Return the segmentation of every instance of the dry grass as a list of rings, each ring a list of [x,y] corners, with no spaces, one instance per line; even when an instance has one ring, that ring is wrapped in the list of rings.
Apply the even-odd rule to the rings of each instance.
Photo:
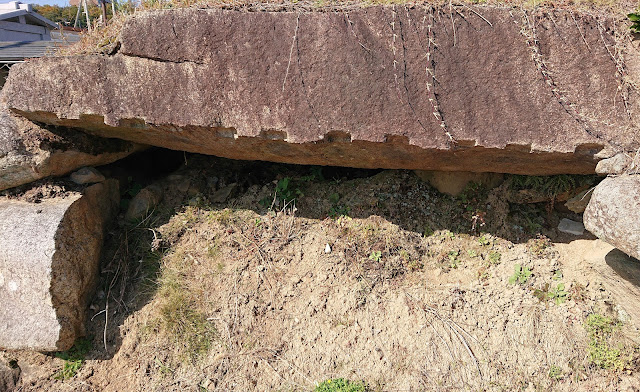
[[[118,36],[127,18],[136,12],[153,10],[187,8],[217,8],[256,12],[273,12],[286,11],[309,12],[348,11],[360,8],[380,5],[389,6],[403,5],[412,7],[429,6],[442,7],[448,10],[471,6],[486,6],[511,7],[529,10],[548,8],[570,9],[580,12],[590,12],[594,11],[603,12],[622,18],[640,6],[640,2],[633,0],[481,0],[459,0],[455,2],[448,0],[424,0],[420,1],[390,0],[329,1],[321,0],[311,1],[307,0],[297,1],[281,0],[260,2],[244,0],[143,0],[139,6],[132,11],[128,8],[110,21],[108,26],[95,29],[84,35],[80,42],[60,51],[57,55],[111,54],[118,49]]]

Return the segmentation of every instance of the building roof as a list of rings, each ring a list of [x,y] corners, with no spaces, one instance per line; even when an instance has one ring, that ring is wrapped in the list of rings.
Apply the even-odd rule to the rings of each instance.
[[[41,41],[8,42],[0,42],[0,63],[11,63],[22,62],[25,58],[44,57],[42,56],[53,54],[62,47],[67,44],[61,41],[53,40],[46,41]]]
[[[13,1],[6,3],[0,3],[0,21],[22,16],[26,17],[33,24],[41,25],[53,29],[58,28],[57,24],[34,11],[31,4],[26,4],[19,1]]]

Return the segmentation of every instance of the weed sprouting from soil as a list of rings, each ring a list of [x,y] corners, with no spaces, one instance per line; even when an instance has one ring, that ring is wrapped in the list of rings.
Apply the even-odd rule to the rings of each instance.
[[[330,379],[323,382],[317,386],[314,390],[314,392],[367,392],[367,386],[362,382],[354,382],[341,378],[336,379]]]
[[[64,352],[60,352],[56,354],[56,357],[64,360],[63,368],[54,375],[54,378],[58,380],[65,380],[73,378],[81,368],[85,360],[86,355],[91,349],[91,341],[88,339],[82,338],[77,340],[72,348]]]
[[[620,370],[624,370],[629,366],[632,356],[627,348],[620,342],[615,342],[615,333],[619,330],[621,323],[613,318],[594,313],[588,316],[585,322],[585,327],[588,333],[589,337],[588,353],[590,361],[595,365],[603,369]]]
[[[519,264],[515,264],[514,269],[514,273],[509,279],[509,284],[516,284],[523,285],[527,283],[532,274],[531,270],[527,266],[523,266]]]

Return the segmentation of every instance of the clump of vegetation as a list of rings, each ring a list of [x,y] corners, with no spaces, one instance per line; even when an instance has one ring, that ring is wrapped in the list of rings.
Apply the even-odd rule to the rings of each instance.
[[[595,177],[590,175],[586,176],[582,175],[571,175],[561,174],[563,175],[543,176],[536,176],[514,175],[511,178],[511,189],[516,191],[523,190],[532,190],[545,195],[552,199],[563,193],[571,191],[583,186],[590,186],[596,181]]]
[[[380,263],[382,255],[381,251],[372,251],[370,255],[369,254],[369,259]]]
[[[340,195],[337,193],[333,193],[329,196],[329,200],[332,205],[329,213],[329,217],[335,219],[341,216],[348,216],[350,209],[349,207],[339,203],[340,201]]]
[[[165,264],[158,282],[158,290],[157,295],[161,300],[159,311],[159,317],[156,321],[156,328],[174,340],[180,352],[190,359],[194,360],[206,353],[218,334],[214,325],[208,320],[206,315],[199,309],[195,294],[184,285],[186,279],[181,272],[180,266],[169,266]]]
[[[538,235],[537,238],[530,240],[528,244],[528,248],[529,252],[535,256],[539,257],[543,255],[547,249],[551,247],[552,243],[550,239],[543,235]]]
[[[565,284],[561,282],[556,285],[555,287],[551,288],[549,283],[545,283],[543,287],[539,289],[534,289],[533,295],[537,298],[542,302],[549,300],[553,301],[557,305],[564,303],[568,298],[568,293],[565,289]]]
[[[558,381],[564,378],[564,372],[561,367],[554,365],[553,364],[550,368],[548,375],[550,379],[557,381]]]
[[[523,285],[527,283],[532,274],[531,270],[527,267],[520,264],[515,264],[514,269],[514,274],[509,279],[509,284],[518,284]]]
[[[640,33],[640,13],[631,13],[627,15],[629,20],[634,23],[629,27],[633,33]]]
[[[623,370],[627,367],[632,357],[625,352],[625,348],[621,343],[615,344],[612,343],[614,332],[620,328],[621,324],[618,320],[598,314],[594,313],[588,316],[584,325],[589,337],[588,354],[590,362],[600,368],[614,370]]]
[[[77,340],[72,348],[67,351],[57,353],[56,357],[64,360],[63,368],[53,376],[54,378],[60,380],[66,380],[74,377],[83,365],[86,356],[91,349],[92,345],[90,340],[83,338]]]
[[[315,388],[314,392],[366,392],[368,389],[365,383],[358,381],[354,382],[341,378],[336,379],[330,379],[325,381],[320,384]]]

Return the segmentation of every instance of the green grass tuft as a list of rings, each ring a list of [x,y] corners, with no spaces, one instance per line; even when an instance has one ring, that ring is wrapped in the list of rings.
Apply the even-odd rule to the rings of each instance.
[[[56,357],[64,360],[63,368],[53,376],[58,380],[66,380],[74,377],[83,365],[86,355],[91,349],[92,345],[89,339],[82,338],[77,340],[72,348],[67,351],[56,353]]]
[[[368,387],[362,382],[354,382],[341,378],[336,379],[330,379],[325,381],[320,384],[315,388],[314,392],[366,392]]]

